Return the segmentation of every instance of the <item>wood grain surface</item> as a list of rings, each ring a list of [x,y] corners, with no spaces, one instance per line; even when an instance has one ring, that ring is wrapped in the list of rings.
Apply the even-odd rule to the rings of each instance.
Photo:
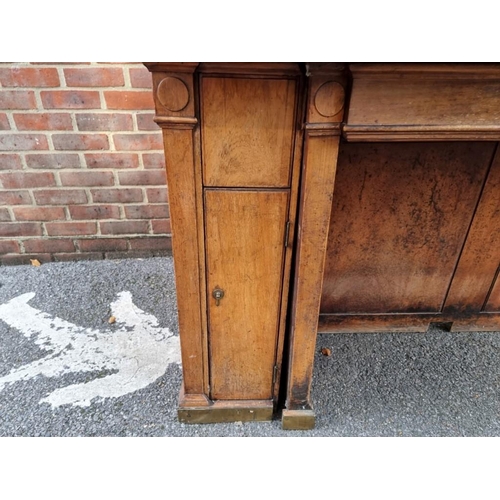
[[[454,143],[344,144],[340,151],[330,228],[321,307],[322,314],[371,314],[440,312],[478,202],[495,146],[493,143]]]
[[[201,81],[202,109],[202,130],[204,177],[204,186],[235,187],[289,187],[293,146],[295,105],[296,97],[296,81],[284,79],[259,79],[203,77]]]
[[[486,311],[494,310],[494,290],[488,300],[488,295],[494,284],[497,270],[500,264],[500,156],[498,149],[493,161],[475,214],[453,280],[446,302],[445,312],[460,315],[480,312],[484,306]]]
[[[166,161],[169,166],[167,170],[167,180],[169,188],[169,200],[172,230],[172,242],[176,283],[179,323],[184,380],[184,390],[186,394],[201,394],[205,393],[204,374],[204,348],[201,316],[200,271],[198,247],[198,237],[195,170],[193,151],[193,130],[177,130],[169,128],[163,130]]]
[[[492,287],[486,303],[484,307],[484,312],[493,312],[500,313],[500,277],[499,279],[500,266],[497,270],[495,277],[493,281]]]
[[[352,90],[347,123],[343,131],[349,141],[388,141],[457,140],[500,140],[500,68],[499,64],[481,65],[434,64],[362,65],[351,64],[350,68],[353,76]]]
[[[325,259],[340,136],[340,123],[343,118],[345,91],[345,68],[340,64],[307,64],[308,84],[302,170],[299,209],[299,221],[296,244],[295,273],[291,306],[288,363],[288,376],[286,394],[286,408],[282,416],[283,427],[289,429],[301,429],[314,427],[315,421],[311,398],[311,389],[318,321]],[[319,91],[321,97],[315,102]],[[322,93],[321,88],[327,91]]]
[[[250,191],[205,189],[207,280],[211,381],[211,399],[272,399],[273,370],[275,363],[280,311],[284,253],[284,240],[289,191]],[[211,294],[216,287],[222,289],[225,293],[218,306]]]
[[[339,136],[311,136],[306,131],[306,144],[303,169],[299,222],[299,238],[297,242],[297,251],[294,289],[292,303],[292,310],[287,398],[287,409],[292,410],[304,406],[311,409],[310,392],[321,294],[330,215],[339,140]]]
[[[497,271],[493,285],[490,293],[484,308],[484,312],[493,312],[500,313],[500,280],[499,275],[500,267]],[[499,322],[500,325],[500,319]]]

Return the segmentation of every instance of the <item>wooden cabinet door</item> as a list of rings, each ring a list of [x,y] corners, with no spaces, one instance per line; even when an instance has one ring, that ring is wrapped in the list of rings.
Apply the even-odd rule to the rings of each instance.
[[[209,348],[210,352],[210,376],[211,398],[215,400],[261,399],[272,399],[273,372],[275,366],[281,302],[285,246],[284,241],[287,218],[289,190],[269,190],[205,189],[205,219]],[[219,300],[213,296],[214,290],[222,291],[223,295]]]
[[[444,312],[457,318],[453,329],[489,329],[496,324],[496,328],[500,327],[500,320],[498,316],[500,309],[500,281],[498,274],[500,263],[500,156],[498,148],[490,169],[473,219],[457,266],[446,302]],[[496,318],[491,313],[496,313]]]

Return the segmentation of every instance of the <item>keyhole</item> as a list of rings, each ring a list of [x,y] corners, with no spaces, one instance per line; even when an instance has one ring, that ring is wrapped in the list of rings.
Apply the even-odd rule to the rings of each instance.
[[[216,287],[213,291],[212,294],[216,301],[216,306],[218,306],[220,305],[220,301],[224,296],[224,291],[221,289]]]

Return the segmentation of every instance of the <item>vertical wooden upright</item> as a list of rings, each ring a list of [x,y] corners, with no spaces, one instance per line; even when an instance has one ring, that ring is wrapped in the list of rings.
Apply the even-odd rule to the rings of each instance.
[[[208,406],[210,403],[207,397],[207,376],[202,319],[202,306],[200,294],[200,285],[203,281],[203,263],[198,250],[203,247],[202,234],[202,219],[199,212],[199,199],[201,195],[198,183],[200,168],[200,160],[197,127],[194,73],[198,63],[154,63],[146,65],[153,74],[153,88],[156,110],[155,120],[162,129],[167,170],[167,181],[169,188],[169,200],[173,238],[172,243],[176,281],[178,308],[179,331],[189,333],[181,337],[181,350],[183,369],[183,386],[180,399],[180,408],[184,405]]]
[[[282,423],[284,429],[307,429],[315,427],[315,418],[310,397],[316,339],[331,210],[342,120],[344,115],[346,80],[343,65],[330,63],[316,64],[310,63],[308,67],[309,86],[308,90],[304,150],[299,208],[299,225],[290,336],[289,367],[286,408],[283,412]]]

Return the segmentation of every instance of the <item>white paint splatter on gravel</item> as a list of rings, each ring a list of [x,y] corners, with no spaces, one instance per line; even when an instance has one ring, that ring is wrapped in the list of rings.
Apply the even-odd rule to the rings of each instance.
[[[134,305],[130,291],[122,291],[111,305],[111,310],[117,321],[113,326],[104,331],[81,327],[45,313],[27,304],[36,294],[28,293],[19,296],[0,306],[0,319],[29,338],[35,337],[34,343],[50,353],[41,359],[14,369],[0,380],[0,392],[9,383],[32,379],[38,376],[57,377],[68,373],[113,371],[113,373],[86,383],[79,383],[56,389],[40,401],[56,407],[67,404],[78,406],[88,406],[93,402],[108,398],[116,398],[146,387],[164,374],[171,363],[181,364],[179,337],[172,334],[169,329],[159,327],[157,319]]]

